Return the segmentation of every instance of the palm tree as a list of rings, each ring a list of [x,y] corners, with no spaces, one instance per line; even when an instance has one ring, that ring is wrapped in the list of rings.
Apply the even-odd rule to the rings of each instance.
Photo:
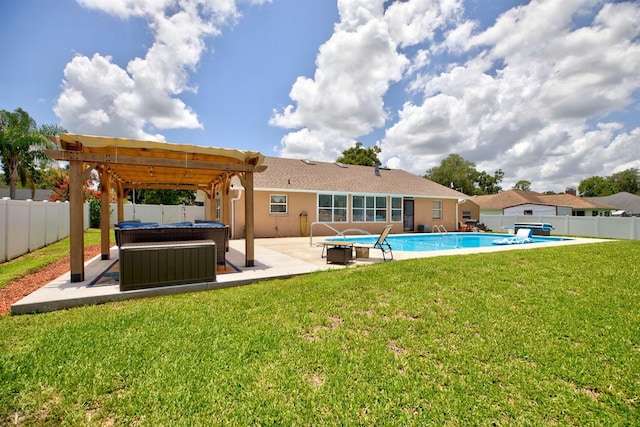
[[[17,182],[19,178],[23,186],[34,178],[35,165],[49,161],[43,149],[49,148],[51,144],[44,134],[49,132],[43,127],[44,132],[39,130],[34,119],[23,109],[19,108],[12,112],[0,109],[0,153],[5,179],[9,186],[11,199],[15,199]]]

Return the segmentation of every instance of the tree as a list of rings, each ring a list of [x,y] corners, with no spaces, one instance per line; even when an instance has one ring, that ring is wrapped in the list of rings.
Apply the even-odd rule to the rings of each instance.
[[[440,166],[434,167],[427,170],[424,177],[433,181],[469,195],[495,194],[501,190],[499,184],[502,180],[504,176],[504,172],[500,169],[494,172],[493,176],[484,171],[478,172],[475,167],[475,163],[466,160],[457,154],[451,154],[441,162]]]
[[[617,192],[612,183],[606,178],[599,176],[593,176],[581,181],[578,187],[578,190],[581,197],[598,197],[607,196],[613,194]]]
[[[465,160],[459,155],[455,154],[451,154],[441,162],[440,166],[434,167],[427,170],[424,177],[433,181],[452,188],[469,195],[473,194],[474,184],[477,177],[478,173],[475,167],[475,163]]]
[[[136,191],[135,200],[131,200],[135,203],[140,204],[151,204],[174,205],[194,205],[196,196],[195,191],[189,190],[154,189],[140,189]],[[133,199],[133,194],[130,195]]]
[[[9,186],[11,199],[15,199],[18,179],[24,187],[27,183],[35,192],[36,169],[39,164],[43,164],[50,161],[43,150],[52,146],[47,137],[47,132],[53,129],[48,126],[39,131],[35,120],[25,111],[19,108],[12,112],[0,109],[0,154],[5,180]]]
[[[373,166],[381,163],[377,156],[381,151],[380,147],[376,146],[367,148],[363,148],[363,144],[360,142],[356,142],[355,147],[353,147],[343,151],[342,156],[337,159],[337,162],[345,164],[361,165],[366,166]]]
[[[621,172],[615,173],[608,178],[611,184],[613,185],[617,192],[627,192],[633,194],[640,194],[640,172],[638,168],[631,168]]]
[[[499,184],[504,177],[504,172],[500,169],[495,171],[493,177],[484,171],[479,172],[476,182],[478,187],[474,194],[477,195],[496,194],[500,192],[502,188]]]
[[[578,187],[581,197],[599,197],[606,196],[620,192],[627,192],[633,194],[640,194],[640,172],[638,168],[631,168],[621,172],[615,173],[608,177],[594,176],[581,181]]]
[[[63,202],[69,200],[69,191],[70,181],[68,171],[68,169],[48,168],[44,181],[48,187],[52,188],[53,192],[49,197],[49,201],[58,201]],[[89,201],[101,198],[101,191],[97,189],[97,185],[98,178],[97,173],[94,169],[90,175],[89,179],[83,183],[83,201]]]
[[[530,191],[531,186],[531,182],[526,180],[519,180],[513,187],[513,189],[518,190],[526,191]]]

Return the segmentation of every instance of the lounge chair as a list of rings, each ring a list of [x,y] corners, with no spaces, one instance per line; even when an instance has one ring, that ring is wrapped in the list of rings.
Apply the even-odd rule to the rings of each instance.
[[[386,261],[386,254],[390,254],[390,260],[393,260],[393,255],[391,246],[386,239],[392,229],[393,225],[387,225],[383,230],[377,240],[373,245],[369,245],[357,243],[354,244],[354,248],[365,248],[380,249],[382,252],[383,260]]]
[[[501,239],[494,240],[492,243],[498,245],[502,245],[521,244],[530,243],[532,242],[531,237],[533,230],[525,228],[520,228],[515,236]]]

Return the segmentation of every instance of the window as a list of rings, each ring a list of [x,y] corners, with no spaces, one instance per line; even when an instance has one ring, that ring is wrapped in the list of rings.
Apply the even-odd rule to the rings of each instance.
[[[387,222],[387,200],[386,196],[368,196],[354,195],[352,198],[352,218],[353,222]]]
[[[271,194],[270,197],[270,214],[287,214],[287,195],[275,195]]]
[[[401,222],[402,220],[402,213],[403,199],[400,197],[391,197],[391,221],[396,222]]]
[[[216,219],[218,220],[222,219],[222,199],[221,192],[217,191],[215,195],[215,205]]]
[[[442,201],[437,200],[432,202],[432,218],[435,219],[442,219]]]
[[[533,210],[524,210],[523,213],[523,215],[533,215]]]
[[[463,211],[462,214],[462,218],[466,220],[472,219],[471,212],[472,211]]]
[[[318,199],[318,220],[321,222],[347,222],[347,195],[319,194]]]

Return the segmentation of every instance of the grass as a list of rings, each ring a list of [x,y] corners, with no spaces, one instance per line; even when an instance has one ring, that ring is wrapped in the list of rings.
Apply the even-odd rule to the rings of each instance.
[[[0,264],[0,289],[12,281],[32,273],[56,261],[62,257],[69,255],[69,238],[65,238],[55,243],[35,251],[6,262]],[[85,247],[100,243],[100,229],[89,229],[84,232]],[[114,239],[112,234],[111,240],[113,243]]]
[[[576,246],[408,260],[263,282],[238,288],[93,306],[45,314],[0,317],[0,424],[47,425],[431,425],[443,426],[504,425],[558,425],[623,426],[640,424],[640,242],[624,241]]]

